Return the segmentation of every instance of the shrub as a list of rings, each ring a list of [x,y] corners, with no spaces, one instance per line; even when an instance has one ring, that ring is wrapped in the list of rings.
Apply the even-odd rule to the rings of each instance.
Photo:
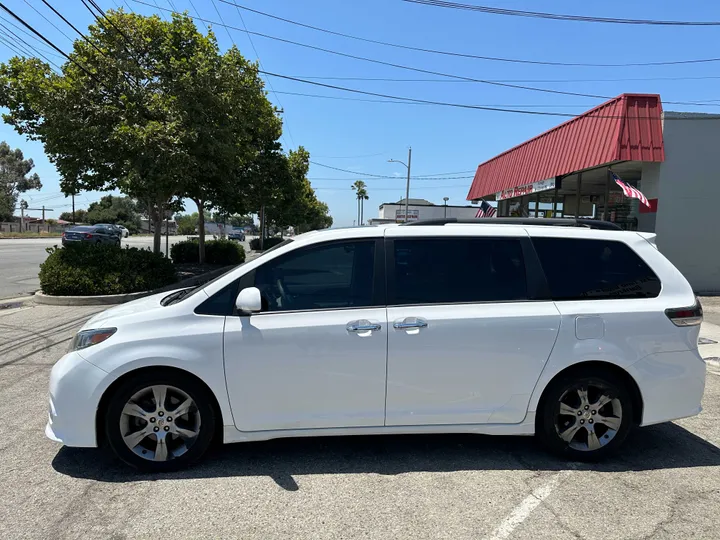
[[[265,239],[263,244],[264,250],[269,249],[280,243],[285,240],[283,238],[275,237]],[[260,250],[260,238],[255,238],[250,241],[249,246],[251,250],[258,251]]]
[[[221,265],[236,265],[244,262],[246,255],[243,246],[233,241],[225,240],[213,240],[205,242],[205,258],[207,263]],[[174,263],[199,263],[199,249],[197,240],[184,241],[174,244],[171,249],[171,257]]]
[[[150,251],[136,248],[123,248],[107,244],[95,245],[83,243],[77,243],[62,248],[54,247],[46,249],[49,255],[44,263],[40,265],[39,277],[42,290],[45,294],[56,295],[76,295],[80,296],[118,294],[148,291],[168,285],[178,280],[171,261],[160,254],[155,254]]]

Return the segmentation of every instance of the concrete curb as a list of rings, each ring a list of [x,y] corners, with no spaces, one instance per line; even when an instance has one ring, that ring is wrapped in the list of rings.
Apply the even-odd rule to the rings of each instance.
[[[63,306],[117,305],[151,295],[200,285],[212,280],[235,267],[235,265],[230,265],[160,288],[155,290],[124,294],[110,295],[86,296],[57,296],[47,295],[38,290],[34,296],[34,300],[37,304]]]

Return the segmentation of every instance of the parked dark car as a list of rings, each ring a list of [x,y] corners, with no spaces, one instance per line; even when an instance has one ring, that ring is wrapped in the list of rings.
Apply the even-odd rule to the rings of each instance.
[[[119,246],[121,242],[120,238],[115,231],[105,226],[98,225],[92,226],[79,226],[73,227],[63,232],[62,239],[62,245],[78,242],[87,242],[97,244],[105,243],[114,244]]]

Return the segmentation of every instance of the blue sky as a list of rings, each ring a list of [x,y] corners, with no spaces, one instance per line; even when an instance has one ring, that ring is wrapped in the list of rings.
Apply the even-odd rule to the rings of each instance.
[[[376,98],[269,76],[269,98],[284,110],[284,148],[306,147],[315,162],[364,174],[352,175],[313,164],[309,175],[320,199],[327,201],[337,226],[352,225],[357,207],[350,186],[357,178],[367,181],[370,200],[366,202],[365,218],[376,216],[378,205],[404,197],[406,168],[388,159],[407,160],[407,146],[413,147],[412,167],[413,177],[449,173],[445,178],[413,179],[410,195],[440,204],[446,195],[450,204],[463,204],[477,164],[563,121],[563,117],[526,115],[428,105],[362,101]],[[595,24],[500,16],[419,5],[396,0],[235,0],[238,4],[285,18],[343,33],[406,45],[488,56],[569,63],[644,63],[720,57],[714,46],[720,37],[720,27],[683,27]],[[240,10],[248,30],[349,54],[431,71],[548,89],[613,97],[624,92],[660,93],[666,110],[720,112],[720,62],[656,66],[612,67],[569,67],[487,61],[410,51],[334,36]],[[368,92],[426,100],[576,114],[602,103],[603,99],[551,94],[450,79],[343,57],[261,37],[230,30],[230,35],[247,58],[259,58],[265,71]],[[482,0],[482,4],[514,9],[624,18],[720,21],[720,2],[655,0],[584,2],[561,0]],[[69,202],[59,191],[57,173],[45,157],[41,144],[28,142],[3,123],[0,137],[32,158],[45,186],[24,196],[33,207],[44,204],[55,209],[50,216],[69,209]],[[72,38],[72,31],[38,0],[11,0],[6,5],[66,51],[71,43],[27,4],[31,4]],[[197,15],[189,0],[145,0],[151,7],[129,0],[99,0],[104,9],[116,8],[118,4],[142,14],[160,13],[166,16],[172,7]],[[217,9],[227,25],[244,27],[236,7],[213,0],[191,0],[203,18],[220,22]],[[91,16],[80,0],[48,1],[82,30],[91,22]],[[223,50],[233,44],[224,27],[213,27]],[[103,194],[86,192],[77,198],[77,207],[83,207]],[[668,101],[714,101],[718,106],[675,105]],[[15,54],[0,42],[0,61]],[[328,96],[334,99],[290,95],[294,93]],[[345,78],[406,80],[354,80]],[[377,179],[365,174],[390,176]]]

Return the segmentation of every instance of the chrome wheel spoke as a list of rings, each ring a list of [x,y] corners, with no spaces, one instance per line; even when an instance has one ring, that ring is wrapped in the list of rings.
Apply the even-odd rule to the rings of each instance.
[[[148,429],[144,428],[140,430],[123,436],[123,439],[128,448],[132,449],[136,447],[142,440],[148,436]]]
[[[141,418],[146,420],[151,415],[137,404],[132,402],[128,402],[123,409],[122,413],[126,415]]]
[[[191,439],[197,436],[199,432],[188,429],[182,428],[175,426],[175,433],[185,439]]]
[[[604,394],[600,396],[600,397],[592,406],[595,410],[599,410],[604,406],[612,401],[612,399],[609,395],[605,394]]]
[[[598,415],[595,422],[603,424],[609,428],[616,431],[620,429],[621,423],[621,418],[616,417],[612,416],[604,416]]]
[[[163,436],[158,438],[154,458],[155,461],[166,461],[168,458],[168,451],[167,442],[166,438]]]
[[[154,385],[152,389],[156,410],[164,409],[167,395],[167,386],[163,385]]]
[[[179,417],[187,414],[194,403],[192,399],[188,398],[180,404],[172,411],[170,411],[175,418]]]
[[[588,429],[588,450],[592,451],[601,448],[602,445],[594,429]]]
[[[577,393],[580,400],[580,406],[581,408],[586,405],[589,405],[588,395],[588,391],[587,388],[583,387],[577,389]]]
[[[562,402],[561,401],[559,410],[559,414],[563,415],[576,416],[578,411],[574,408]]]
[[[571,442],[579,430],[583,425],[576,423],[571,426],[561,433],[560,432],[560,437],[566,442]]]

